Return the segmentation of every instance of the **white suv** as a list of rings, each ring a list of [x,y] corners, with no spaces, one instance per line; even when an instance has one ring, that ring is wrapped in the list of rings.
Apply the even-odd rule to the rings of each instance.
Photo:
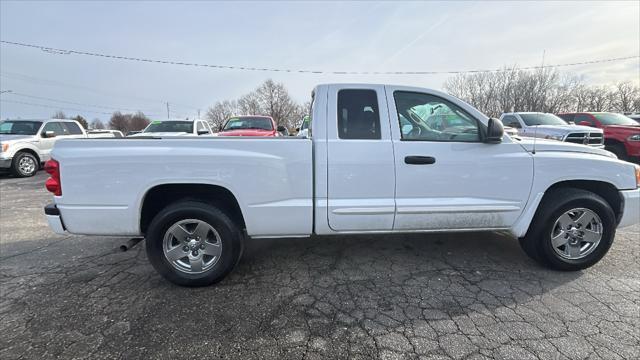
[[[57,119],[47,120],[8,120],[0,121],[0,170],[5,169],[9,170],[17,177],[28,177],[33,176],[44,162],[49,159],[51,150],[58,139],[65,138],[86,138],[86,132],[76,120]]]

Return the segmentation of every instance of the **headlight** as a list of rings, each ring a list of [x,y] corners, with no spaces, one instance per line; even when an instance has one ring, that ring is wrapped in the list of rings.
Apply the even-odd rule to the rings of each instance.
[[[6,152],[9,146],[9,144],[7,143],[0,145],[0,152]]]
[[[628,138],[629,141],[640,141],[640,134],[636,134],[634,135],[633,135],[629,137]]]
[[[545,136],[545,139],[550,139],[560,141],[562,141],[564,137],[563,135],[549,135]]]
[[[639,187],[640,189],[640,166],[634,164],[635,168],[636,185],[638,189]]]

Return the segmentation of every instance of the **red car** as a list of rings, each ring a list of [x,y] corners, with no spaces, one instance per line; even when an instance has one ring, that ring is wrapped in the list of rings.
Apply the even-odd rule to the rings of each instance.
[[[605,138],[605,148],[615,154],[619,159],[628,160],[638,160],[640,157],[640,124],[632,119],[620,114],[604,112],[583,112],[579,113],[566,113],[557,115],[568,122],[572,121],[578,125],[590,126],[603,129]]]
[[[264,116],[250,115],[248,116],[238,116],[229,118],[218,133],[217,136],[248,136],[271,137],[280,136],[281,127],[276,126],[275,120],[268,116]]]

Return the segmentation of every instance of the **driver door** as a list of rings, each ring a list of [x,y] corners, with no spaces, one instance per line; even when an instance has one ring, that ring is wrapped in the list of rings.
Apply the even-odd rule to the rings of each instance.
[[[477,118],[477,112],[457,99],[438,92],[428,93],[400,87],[386,87],[396,168],[395,201],[397,206],[393,230],[453,230],[498,229],[508,228],[517,220],[527,201],[533,177],[532,157],[518,144],[505,137],[503,142],[498,144],[482,143],[485,127]]]
[[[53,121],[45,124],[40,132],[40,143],[39,147],[41,151],[42,157],[42,162],[49,160],[51,151],[55,143],[57,137],[65,134],[64,128],[61,122]],[[55,135],[55,137],[45,137],[45,133],[48,131],[52,131]]]

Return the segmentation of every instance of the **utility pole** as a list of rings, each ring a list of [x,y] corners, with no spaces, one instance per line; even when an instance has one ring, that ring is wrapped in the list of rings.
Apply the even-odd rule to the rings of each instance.
[[[166,102],[167,114],[167,119],[171,118],[170,117],[170,113],[169,102]]]
[[[197,114],[198,115],[197,119],[200,119],[200,109],[198,109]]]

